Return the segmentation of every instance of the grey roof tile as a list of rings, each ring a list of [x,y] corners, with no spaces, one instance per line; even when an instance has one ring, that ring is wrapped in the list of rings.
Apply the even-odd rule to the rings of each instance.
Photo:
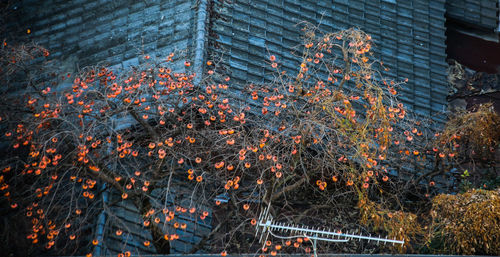
[[[418,84],[419,90],[409,90],[405,95],[409,105],[418,105],[414,102],[418,94],[419,109],[428,109],[424,113],[430,115],[432,106],[429,102],[436,101],[445,104],[446,87],[431,87],[430,83],[446,84],[445,44],[444,25],[445,0],[427,1],[420,0],[398,1],[336,0],[332,2],[305,0],[300,2],[288,0],[275,0],[271,2],[257,1],[241,1],[237,0],[232,4],[226,3],[222,12],[229,19],[225,20],[219,19],[215,20],[214,32],[220,35],[218,41],[223,43],[227,49],[237,49],[248,53],[247,59],[239,52],[238,59],[226,62],[230,69],[235,68],[239,69],[232,74],[239,74],[248,79],[253,79],[260,83],[266,75],[263,69],[253,64],[244,66],[242,62],[258,63],[258,58],[262,58],[260,62],[264,61],[267,55],[266,48],[273,54],[279,55],[285,62],[282,68],[291,69],[294,58],[290,53],[300,42],[300,28],[293,25],[301,21],[308,21],[318,25],[322,17],[322,24],[321,29],[337,30],[353,26],[358,27],[370,33],[375,41],[376,53],[392,71],[384,73],[395,79],[403,79],[394,75],[408,77],[415,79],[418,75],[418,81],[410,81],[408,88],[412,88]],[[225,28],[245,27],[249,26],[250,36],[226,34]],[[245,20],[231,19],[231,14],[237,11],[239,13],[250,13],[251,19]],[[208,49],[215,52],[220,51],[216,49]],[[248,21],[257,20],[254,24]],[[259,11],[259,15],[251,15]],[[442,93],[436,95],[434,91]],[[247,72],[242,71],[246,68]]]
[[[493,32],[498,26],[498,12],[499,8],[497,0],[446,0],[446,15],[449,17],[461,22],[474,26],[488,30]]]

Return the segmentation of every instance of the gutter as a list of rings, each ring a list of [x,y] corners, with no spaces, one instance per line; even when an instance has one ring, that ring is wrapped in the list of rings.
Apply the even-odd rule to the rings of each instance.
[[[206,31],[206,21],[208,16],[207,13],[208,0],[197,0],[196,20],[195,39],[195,48],[194,59],[193,70],[196,75],[193,82],[195,86],[199,85],[201,82],[203,70],[204,55],[205,51]]]

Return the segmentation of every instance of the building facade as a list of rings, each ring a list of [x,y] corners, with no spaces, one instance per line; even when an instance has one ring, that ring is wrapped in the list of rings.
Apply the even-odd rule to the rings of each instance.
[[[445,7],[449,7],[451,16],[460,16],[459,5],[448,3],[444,0],[262,0],[140,0],[48,0],[44,1],[24,0],[9,6],[13,13],[3,36],[7,42],[19,40],[34,41],[50,50],[52,59],[57,62],[64,72],[76,73],[83,67],[101,64],[109,66],[118,71],[141,63],[146,55],[159,59],[164,58],[176,50],[183,53],[171,63],[176,71],[203,73],[204,62],[221,57],[220,65],[232,78],[233,98],[242,97],[238,92],[248,83],[264,83],[270,79],[272,71],[264,62],[271,54],[281,60],[284,70],[292,70],[300,65],[300,59],[294,53],[302,42],[301,21],[317,25],[320,31],[329,32],[355,27],[365,31],[372,36],[376,56],[390,69],[382,74],[396,81],[409,80],[402,89],[401,100],[414,113],[441,123],[446,119],[442,113],[446,109],[448,92],[446,69]],[[190,247],[200,241],[210,230],[209,219],[206,224],[192,224],[180,240],[172,242],[171,253],[184,253],[190,251]],[[146,234],[137,234],[125,241],[112,237],[101,253],[114,253],[127,249],[134,249],[139,253],[154,253],[154,249],[143,247],[141,242],[151,237]],[[122,220],[133,228],[140,220],[136,208],[120,205],[116,211]],[[488,17],[481,21],[488,26],[495,25]],[[188,69],[184,64],[185,59],[192,61],[193,65]]]

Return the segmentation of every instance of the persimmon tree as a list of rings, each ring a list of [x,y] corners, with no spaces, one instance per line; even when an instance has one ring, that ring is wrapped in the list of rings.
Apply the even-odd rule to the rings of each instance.
[[[194,223],[211,215],[213,231],[194,246],[193,251],[204,248],[216,252],[260,252],[275,255],[279,252],[312,251],[307,239],[267,242],[263,247],[253,238],[257,216],[264,207],[269,207],[275,217],[290,222],[387,234],[407,242],[400,250],[408,250],[422,232],[416,220],[419,210],[408,205],[408,195],[418,196],[416,202],[429,201],[426,181],[445,171],[439,163],[450,161],[454,154],[435,147],[435,136],[410,118],[396,96],[404,81],[395,82],[384,78],[382,63],[373,58],[371,37],[362,31],[354,29],[322,34],[308,25],[304,29],[304,44],[299,58],[302,62],[293,75],[282,71],[280,59],[271,53],[267,63],[275,70],[273,80],[266,84],[248,84],[237,99],[230,77],[216,60],[206,61],[204,74],[189,74],[191,63],[187,59],[184,73],[172,71],[171,63],[176,54],[157,59],[142,55],[145,63],[120,72],[99,66],[86,68],[72,75],[40,70],[36,64],[47,67],[41,59],[49,56],[49,51],[37,46],[22,55],[13,47],[4,45],[2,59],[7,68],[2,70],[2,82],[9,86],[13,80],[24,89],[22,94],[10,94],[5,90],[1,113],[3,136],[9,147],[1,164],[0,186],[3,203],[8,204],[13,212],[22,213],[30,224],[26,237],[31,243],[52,251],[66,254],[91,252],[102,243],[104,235],[83,224],[94,222],[99,213],[106,212],[111,220],[104,229],[119,236],[131,233],[109,207],[124,204],[135,205],[143,220],[143,228],[153,239],[142,243],[160,253],[169,253],[169,241],[180,239],[176,229],[185,229],[187,225],[177,219],[179,214],[192,216]],[[428,169],[430,165],[434,172],[398,177],[398,170]],[[122,196],[118,201],[105,201],[102,196],[111,191]],[[366,228],[355,224],[345,225],[345,220],[361,222]],[[203,76],[199,84],[193,84],[195,76]],[[325,245],[321,248],[326,250],[339,246]],[[119,256],[131,254],[123,251]]]
[[[13,158],[5,160],[2,179],[2,188],[13,209],[22,208],[32,223],[32,230],[28,237],[34,244],[43,244],[47,249],[58,248],[58,241],[76,241],[82,233],[83,225],[106,208],[101,196],[104,191],[114,190],[119,192],[123,201],[129,201],[137,207],[144,219],[144,228],[151,231],[153,242],[143,242],[148,246],[155,246],[158,252],[168,252],[168,241],[178,239],[178,234],[160,229],[158,223],[171,222],[175,228],[185,228],[185,224],[175,223],[175,213],[188,212],[203,220],[209,213],[200,207],[205,199],[213,199],[217,191],[191,202],[188,206],[164,206],[173,186],[179,196],[182,192],[183,186],[172,185],[175,178],[199,184],[194,187],[204,187],[207,180],[219,185],[223,180],[226,186],[238,187],[238,180],[225,179],[225,174],[233,173],[234,166],[224,165],[225,153],[240,151],[233,146],[245,120],[242,111],[230,108],[227,99],[219,98],[218,91],[228,88],[225,84],[209,84],[195,88],[192,83],[193,75],[172,72],[170,68],[164,66],[174,55],[170,55],[163,63],[149,64],[116,75],[110,70],[100,67],[88,67],[75,76],[68,75],[74,82],[69,86],[54,84],[29,85],[26,89],[26,97],[16,103],[23,105],[15,112],[15,105],[1,116],[6,125],[15,125],[8,129],[4,136],[12,139]],[[223,167],[227,171],[212,177],[207,175],[207,171]],[[63,251],[71,251],[71,244],[63,243]],[[100,238],[93,238],[90,243],[98,246]],[[191,195],[192,187],[185,187],[186,195]],[[153,193],[165,197],[153,200]],[[123,234],[119,228],[115,234]],[[191,66],[186,60],[185,66]]]

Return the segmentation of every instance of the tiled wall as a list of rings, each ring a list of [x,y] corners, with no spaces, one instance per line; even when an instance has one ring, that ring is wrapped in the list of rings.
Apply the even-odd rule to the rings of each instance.
[[[49,49],[53,58],[68,59],[78,67],[83,67],[103,63],[119,67],[139,64],[141,56],[146,55],[164,57],[174,50],[180,50],[191,49],[193,42],[193,34],[195,14],[193,7],[195,0],[173,0],[169,1],[155,0],[49,0],[42,1],[31,0],[25,0],[20,4],[19,8],[22,13],[22,28],[31,30],[31,34],[27,36],[28,40],[36,42]],[[178,68],[183,69],[182,61],[177,64]],[[188,58],[193,53],[188,53]]]
[[[404,103],[417,113],[428,117],[445,110],[447,91],[445,52],[445,0],[339,0],[327,1],[305,0],[235,0],[230,3],[226,1],[218,1],[215,10],[221,17],[213,20],[212,28],[216,36],[211,36],[210,50],[220,54],[225,53],[226,63],[233,76],[241,83],[259,83],[272,79],[271,67],[264,64],[270,54],[277,55],[284,70],[292,70],[299,65],[299,59],[291,53],[301,44],[301,26],[296,26],[299,22],[306,21],[316,24],[322,23],[320,29],[331,32],[356,26],[373,36],[375,54],[392,70],[384,74],[400,81],[407,77],[409,81],[402,91],[401,98]],[[441,115],[436,115],[433,120],[442,122],[445,118]]]
[[[499,0],[446,0],[446,6],[447,16],[462,22],[468,23],[478,28],[481,28],[491,32],[498,28],[499,15],[498,10],[499,12]]]

